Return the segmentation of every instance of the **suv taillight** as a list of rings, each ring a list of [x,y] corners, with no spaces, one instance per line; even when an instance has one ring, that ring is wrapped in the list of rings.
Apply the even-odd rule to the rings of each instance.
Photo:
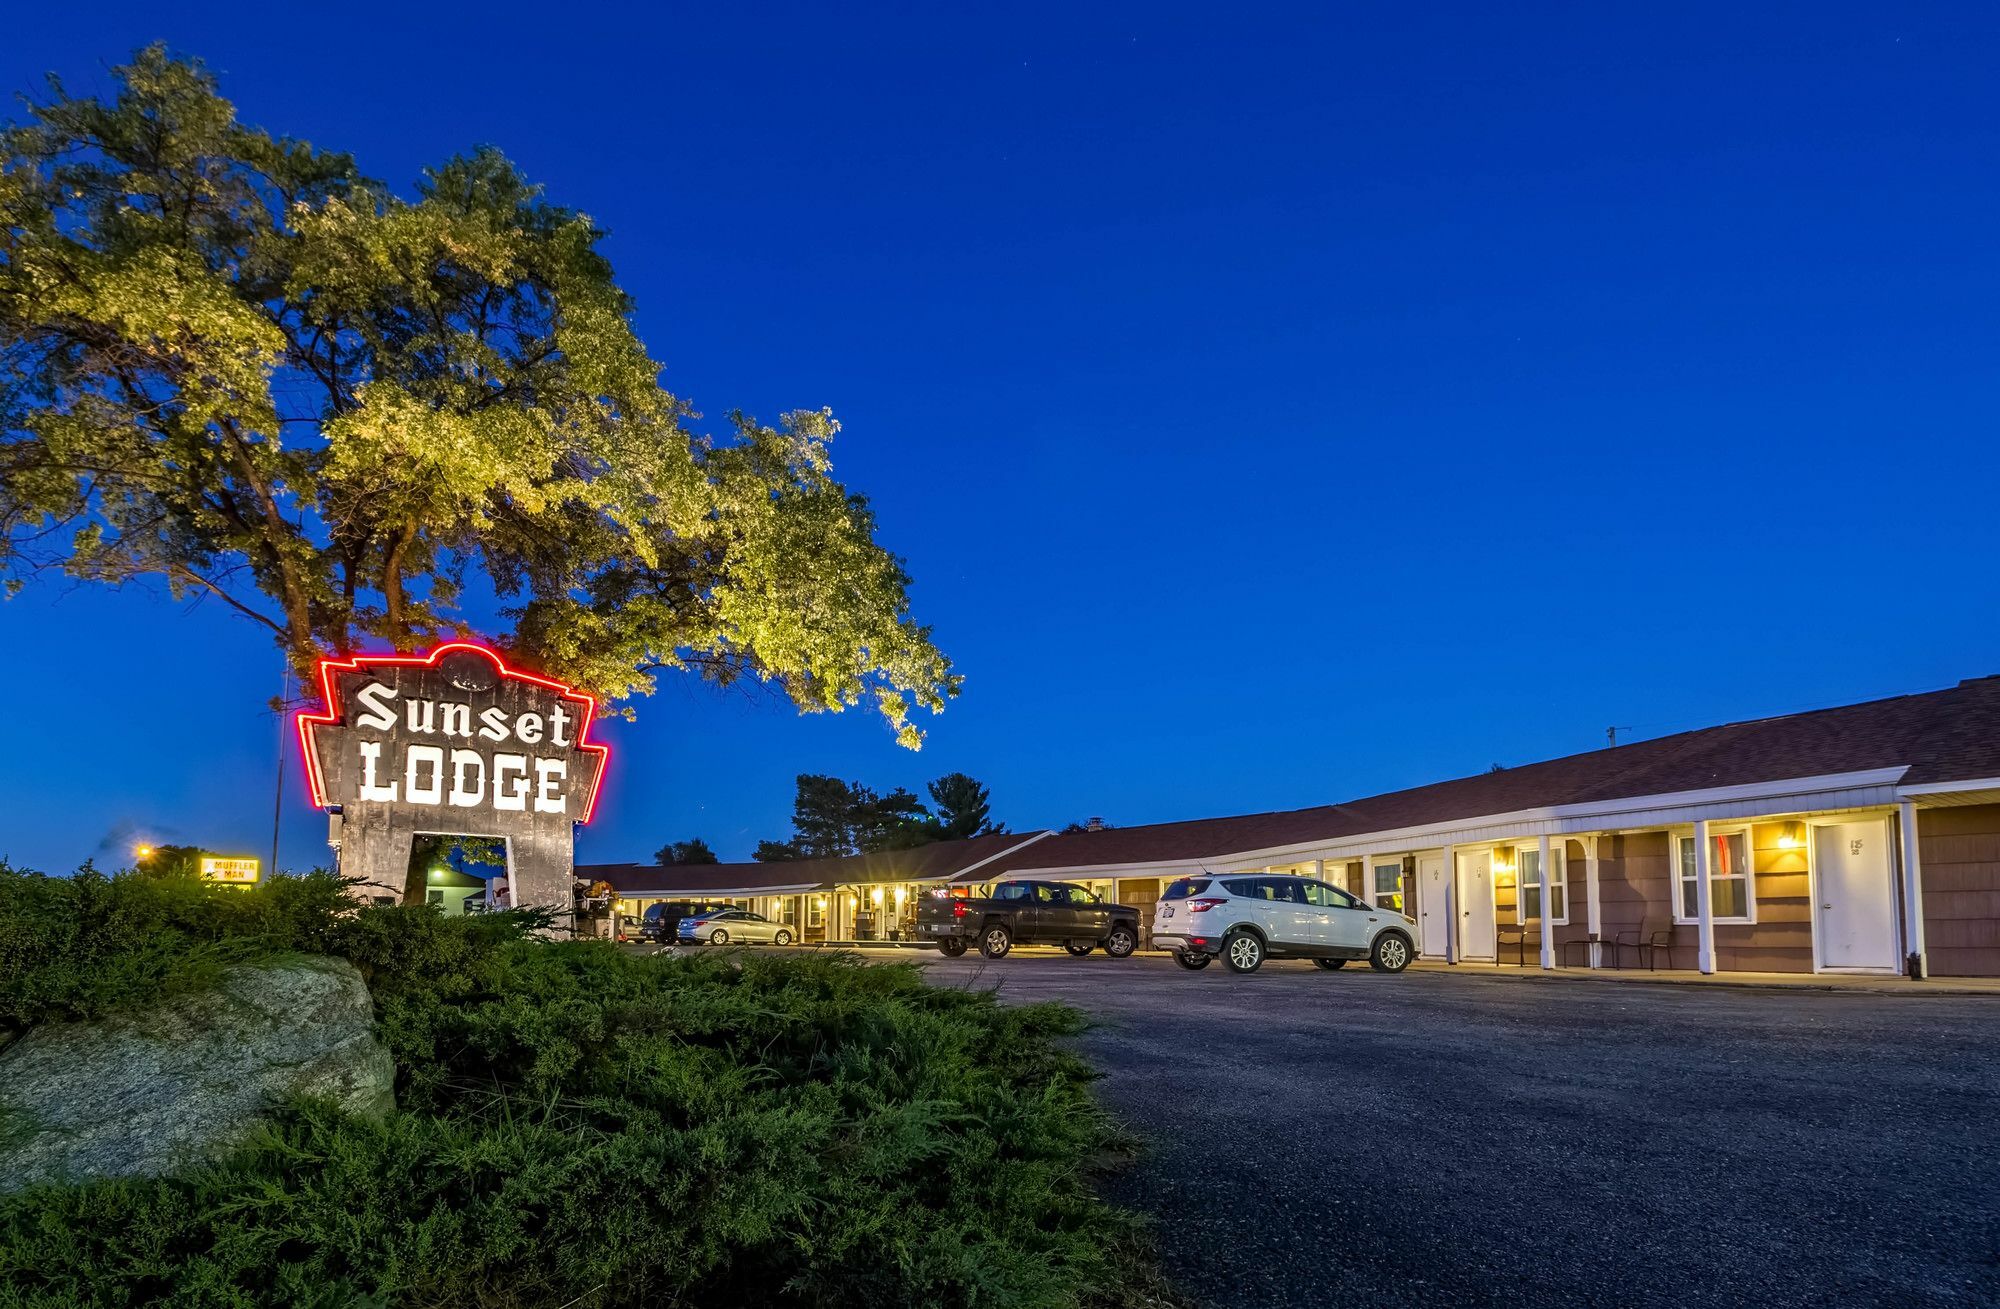
[[[1187,910],[1191,913],[1204,912],[1226,903],[1225,899],[1217,898],[1201,898],[1190,900],[1187,904]]]

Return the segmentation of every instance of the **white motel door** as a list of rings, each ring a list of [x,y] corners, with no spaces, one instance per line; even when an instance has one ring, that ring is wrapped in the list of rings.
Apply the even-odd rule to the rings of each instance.
[[[1883,818],[1815,826],[1814,868],[1822,966],[1832,968],[1892,969],[1896,968],[1896,923],[1888,822]]]
[[[1495,903],[1491,878],[1491,851],[1457,855],[1459,870],[1459,902],[1462,922],[1461,951],[1464,959],[1492,961],[1496,956]]]
[[[1419,858],[1417,880],[1417,901],[1420,939],[1420,952],[1424,957],[1442,959],[1446,957],[1449,937],[1449,923],[1447,919],[1447,886],[1442,855]]]

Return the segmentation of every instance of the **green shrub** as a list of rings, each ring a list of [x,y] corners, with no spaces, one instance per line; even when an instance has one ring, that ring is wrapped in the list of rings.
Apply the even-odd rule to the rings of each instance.
[[[0,1304],[624,1305],[1049,1306],[1161,1302],[1138,1222],[1095,1197],[1088,1173],[1123,1144],[1088,1092],[1091,1070],[1057,1040],[1080,1030],[1080,1016],[1063,1006],[1001,1007],[988,994],[928,987],[915,966],[872,966],[831,954],[642,956],[599,943],[534,941],[516,916],[445,918],[423,907],[351,910],[306,884],[273,894],[262,910],[204,900],[239,930],[221,931],[174,892],[105,919],[168,926],[168,942],[49,946],[26,912],[5,917],[7,1012],[35,1016],[88,1012],[121,990],[84,984],[82,962],[189,985],[230,951],[317,948],[354,960],[375,992],[380,1031],[396,1058],[400,1112],[383,1124],[351,1120],[314,1105],[296,1105],[237,1156],[176,1177],[45,1188],[0,1201]],[[14,965],[16,938],[42,942],[26,969]],[[76,892],[117,901],[127,878]]]
[[[325,872],[275,878],[252,887],[220,885],[182,874],[164,875],[134,871],[108,876],[87,865],[71,877],[57,878],[17,870],[0,860],[0,1032],[44,1021],[84,1018],[212,983],[221,969],[231,963],[284,951],[331,952],[352,908],[339,879]]]

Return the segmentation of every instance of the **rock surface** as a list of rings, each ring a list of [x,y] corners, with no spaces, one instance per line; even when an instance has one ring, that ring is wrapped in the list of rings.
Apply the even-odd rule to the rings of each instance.
[[[273,1105],[289,1095],[328,1099],[355,1113],[385,1114],[394,1108],[392,1058],[372,1033],[372,998],[356,969],[342,960],[307,958],[232,968],[215,990],[173,999],[155,1008],[90,1023],[42,1025],[0,1051],[0,1192],[44,1181],[155,1174],[227,1151],[253,1131]]]

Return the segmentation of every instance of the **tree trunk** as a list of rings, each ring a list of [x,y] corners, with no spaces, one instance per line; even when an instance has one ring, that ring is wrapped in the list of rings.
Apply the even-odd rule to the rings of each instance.
[[[403,557],[416,536],[417,522],[413,519],[407,521],[397,533],[385,558],[381,586],[385,603],[385,621],[392,647],[400,652],[412,647],[407,600],[402,581]]]

